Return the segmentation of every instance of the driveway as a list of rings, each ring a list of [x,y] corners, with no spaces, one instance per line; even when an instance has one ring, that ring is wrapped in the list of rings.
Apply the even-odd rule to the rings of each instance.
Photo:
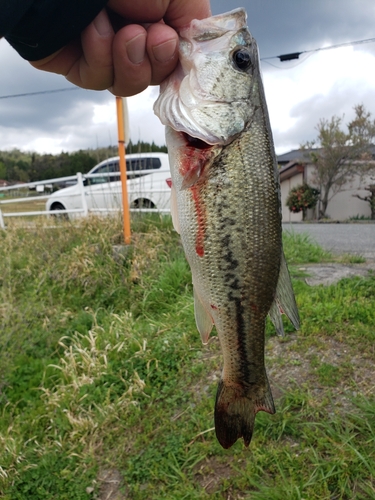
[[[340,223],[333,224],[329,223],[312,224],[308,223],[299,223],[297,224],[283,223],[283,229],[297,233],[308,233],[319,245],[335,254],[349,253],[355,255],[359,255],[367,259],[375,261],[375,223],[358,223],[354,224]]]

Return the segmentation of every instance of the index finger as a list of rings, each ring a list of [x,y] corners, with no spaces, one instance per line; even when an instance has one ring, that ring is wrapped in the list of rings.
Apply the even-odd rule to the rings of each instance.
[[[202,19],[211,16],[209,0],[139,0],[132,2],[121,0],[109,0],[108,7],[121,16],[130,22],[147,23],[154,23],[163,19],[165,23],[178,30],[189,23],[193,19]]]
[[[211,16],[211,13],[209,0],[170,0],[169,4],[164,17],[165,22],[174,28],[178,29],[183,27],[189,23],[194,19],[203,19]]]

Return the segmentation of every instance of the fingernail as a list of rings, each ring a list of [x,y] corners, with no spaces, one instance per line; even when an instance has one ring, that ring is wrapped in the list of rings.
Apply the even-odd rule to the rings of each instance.
[[[127,54],[130,61],[134,64],[139,64],[143,61],[145,56],[146,38],[146,34],[139,34],[129,41],[126,45]]]
[[[156,60],[161,63],[164,63],[170,60],[174,55],[176,51],[177,43],[177,41],[173,39],[163,43],[154,47],[153,48],[153,54]]]
[[[108,19],[107,14],[103,11],[101,11],[93,21],[93,23],[99,35],[104,36],[111,34],[113,32],[112,27]]]

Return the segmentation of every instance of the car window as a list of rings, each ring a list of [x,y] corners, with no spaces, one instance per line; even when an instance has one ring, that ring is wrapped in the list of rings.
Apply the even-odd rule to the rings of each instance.
[[[146,157],[142,158],[133,158],[129,160],[126,161],[128,171],[141,170],[148,170],[159,169],[161,166],[161,162],[159,158],[155,157]]]
[[[132,158],[126,160],[126,166],[127,172],[141,171],[152,170],[161,168],[161,162],[160,158],[156,157],[143,157],[141,158]],[[120,172],[119,161],[112,161],[101,166],[97,168],[92,171],[93,174]],[[120,180],[120,176],[104,176],[102,177],[95,177],[87,179],[88,184],[101,184],[107,182],[114,182]],[[127,178],[132,179],[146,174],[146,171],[145,174],[128,174]]]
[[[92,171],[93,174],[110,173],[119,171],[119,167],[118,162],[111,162],[103,165],[99,167]],[[114,181],[119,180],[118,176],[114,177],[108,176],[105,176],[101,177],[95,177],[88,179],[90,185],[91,184],[102,184],[102,183]]]
[[[103,183],[108,182],[108,177],[106,176],[102,177],[97,177],[89,178],[88,180],[90,185],[95,184],[99,184]],[[95,174],[102,173],[104,172],[95,172]]]

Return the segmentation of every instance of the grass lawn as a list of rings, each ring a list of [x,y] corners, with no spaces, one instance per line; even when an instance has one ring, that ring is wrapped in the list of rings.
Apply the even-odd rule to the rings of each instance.
[[[373,377],[375,334],[375,277],[345,279],[332,286],[307,286],[299,269],[305,263],[329,262],[334,258],[304,235],[285,234],[285,252],[292,271],[302,325],[296,333],[285,320],[286,338],[276,338],[271,322],[267,324],[266,361],[277,409],[275,416],[261,412],[257,415],[253,439],[248,450],[240,439],[230,450],[223,450],[216,440],[213,427],[214,398],[222,364],[220,348],[215,332],[207,346],[202,346],[194,321],[191,277],[179,241],[168,217],[153,216],[133,219],[133,242],[129,249],[122,247],[122,222],[114,218],[91,218],[45,230],[42,224],[30,230],[14,227],[0,233],[0,499],[6,500],[175,499],[328,500],[375,499],[375,406]]]

